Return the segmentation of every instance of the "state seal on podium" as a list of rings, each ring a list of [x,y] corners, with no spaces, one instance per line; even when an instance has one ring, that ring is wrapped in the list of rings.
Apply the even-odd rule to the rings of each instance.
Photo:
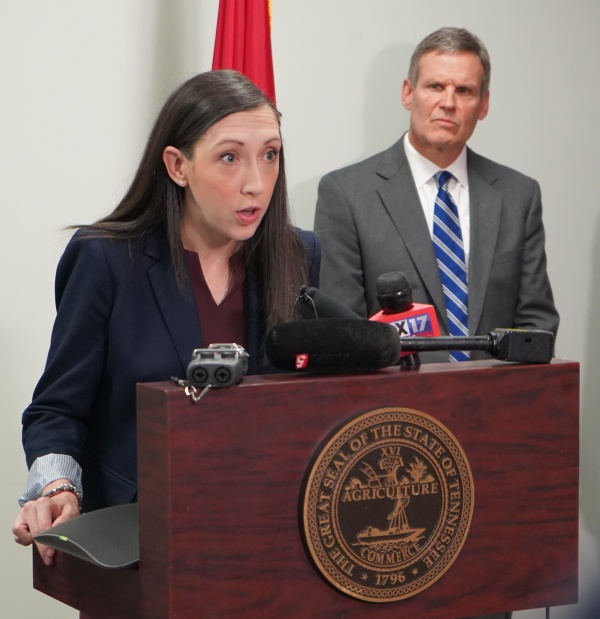
[[[316,454],[308,473],[303,499],[303,530],[307,547],[318,571],[335,587],[347,595],[370,602],[390,602],[413,596],[431,585],[448,570],[460,552],[468,533],[474,509],[474,483],[467,458],[456,438],[443,424],[425,413],[405,408],[389,407],[366,412],[352,419],[332,435]]]

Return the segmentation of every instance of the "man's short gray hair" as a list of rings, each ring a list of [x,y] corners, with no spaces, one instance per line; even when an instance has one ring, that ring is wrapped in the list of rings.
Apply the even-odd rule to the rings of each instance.
[[[450,54],[460,52],[472,52],[479,58],[483,68],[483,76],[481,90],[481,95],[485,94],[489,88],[491,76],[491,64],[489,55],[486,48],[479,38],[464,28],[444,27],[432,33],[423,39],[416,47],[411,58],[408,74],[408,78],[413,86],[417,83],[419,71],[419,62],[424,55],[430,52],[437,52]]]

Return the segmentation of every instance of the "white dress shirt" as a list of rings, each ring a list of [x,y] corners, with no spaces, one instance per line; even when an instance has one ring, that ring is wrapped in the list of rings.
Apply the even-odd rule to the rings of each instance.
[[[410,143],[407,131],[404,137],[404,147],[431,236],[433,236],[433,221],[435,201],[438,193],[438,184],[434,176],[442,170],[435,164],[421,155]],[[448,190],[458,209],[465,254],[465,261],[468,266],[470,239],[470,207],[467,165],[467,152],[465,146],[456,160],[446,168],[453,176],[448,183]]]

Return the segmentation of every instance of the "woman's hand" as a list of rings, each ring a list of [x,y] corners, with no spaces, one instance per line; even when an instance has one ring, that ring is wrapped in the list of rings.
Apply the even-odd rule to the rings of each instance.
[[[12,530],[16,542],[27,547],[33,542],[36,535],[55,525],[80,515],[79,501],[77,496],[70,492],[62,492],[50,498],[41,497],[33,501],[29,501],[22,507],[13,524]],[[36,544],[43,560],[46,565],[52,565],[55,549],[40,544]]]

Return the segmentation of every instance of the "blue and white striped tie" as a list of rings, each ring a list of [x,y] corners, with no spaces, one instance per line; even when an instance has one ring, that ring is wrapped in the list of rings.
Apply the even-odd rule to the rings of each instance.
[[[439,188],[435,204],[433,230],[433,242],[446,303],[449,332],[452,336],[468,337],[468,291],[465,255],[460,222],[457,207],[448,191],[447,185],[452,176],[450,172],[444,171],[436,174]],[[452,351],[450,355],[450,361],[464,361],[469,359],[469,353],[462,351]]]

